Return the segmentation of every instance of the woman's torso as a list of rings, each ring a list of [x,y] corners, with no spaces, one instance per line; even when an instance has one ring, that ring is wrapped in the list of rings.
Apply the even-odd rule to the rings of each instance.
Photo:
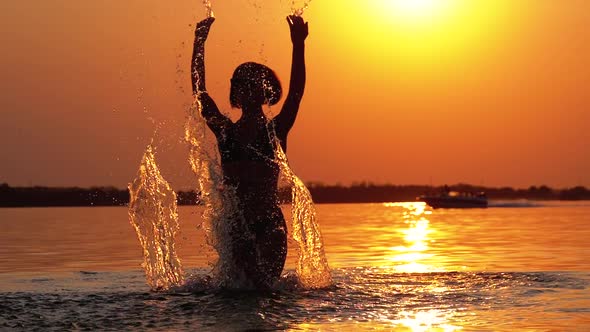
[[[280,170],[275,160],[274,140],[276,136],[268,127],[267,123],[242,123],[238,122],[226,129],[218,140],[218,144],[225,183],[235,187],[240,199],[255,202],[267,202],[276,204],[278,179]]]

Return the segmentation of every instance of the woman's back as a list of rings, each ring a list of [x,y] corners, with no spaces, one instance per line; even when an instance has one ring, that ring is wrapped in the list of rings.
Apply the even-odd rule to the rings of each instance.
[[[222,131],[217,138],[224,178],[225,183],[234,186],[242,197],[244,193],[261,200],[275,199],[276,195],[279,173],[279,168],[275,161],[274,142],[274,133],[268,129],[265,121],[253,122],[239,121]]]

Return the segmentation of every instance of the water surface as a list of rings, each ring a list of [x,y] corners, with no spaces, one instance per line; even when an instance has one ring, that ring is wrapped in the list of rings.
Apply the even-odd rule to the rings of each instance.
[[[209,289],[193,293],[183,292],[151,293],[140,268],[142,253],[124,208],[84,208],[6,209],[0,211],[0,329],[35,330],[135,329],[236,331],[249,329],[270,330],[320,330],[483,331],[586,331],[590,326],[590,240],[590,202],[564,203],[500,203],[490,209],[468,210],[431,210],[419,204],[367,204],[317,205],[328,260],[333,271],[334,286],[324,290],[284,289],[266,293],[240,293]],[[183,207],[179,209],[181,224],[178,252],[184,266],[194,275],[205,275],[214,256],[205,244],[202,232],[198,228],[200,212],[199,207]],[[291,252],[286,269],[293,270],[296,256]]]

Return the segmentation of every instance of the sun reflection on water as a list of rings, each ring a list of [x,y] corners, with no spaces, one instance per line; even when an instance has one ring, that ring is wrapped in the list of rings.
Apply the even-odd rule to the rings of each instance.
[[[393,267],[394,271],[404,273],[416,273],[441,272],[445,269],[426,263],[431,261],[434,255],[429,252],[430,235],[436,231],[430,227],[430,221],[426,218],[433,213],[424,202],[408,202],[404,203],[385,203],[386,207],[398,207],[404,208],[403,215],[404,223],[409,227],[399,230],[406,244],[390,248],[391,254],[388,258],[394,265]]]
[[[399,319],[396,323],[398,327],[404,326],[408,331],[415,332],[435,331],[450,332],[462,330],[462,327],[454,326],[448,323],[451,313],[440,310],[427,310],[429,311],[409,312],[404,311],[399,314],[404,318]]]
[[[326,324],[302,323],[292,327],[289,331],[318,331],[322,330],[331,331],[368,331],[381,330],[404,332],[454,332],[463,330],[463,327],[454,325],[450,322],[454,319],[454,312],[445,310],[434,309],[422,311],[402,311],[396,314],[399,318],[395,319],[386,318],[393,313],[389,312],[385,313],[383,318],[379,314],[371,316],[376,319],[373,321],[362,321],[336,322],[336,321]]]

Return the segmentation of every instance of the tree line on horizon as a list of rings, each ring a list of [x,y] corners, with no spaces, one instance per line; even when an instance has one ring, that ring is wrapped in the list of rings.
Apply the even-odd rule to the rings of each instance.
[[[89,188],[71,187],[45,187],[41,186],[27,187],[10,187],[8,184],[4,183],[0,185],[0,207],[67,207],[116,206],[124,206],[129,203],[130,195],[127,189],[123,190],[115,187],[93,187]],[[176,193],[179,205],[192,205],[197,204],[198,196],[194,191],[181,191]]]
[[[90,188],[68,187],[12,187],[3,182],[0,186],[0,207],[59,207],[92,206],[126,206],[129,202],[129,192],[115,187],[94,187]],[[308,187],[315,203],[373,203],[415,201],[419,195],[439,193],[444,190],[446,186],[410,185],[379,185],[363,182],[348,186],[336,185],[327,185],[319,183],[309,183]],[[462,192],[485,192],[488,198],[492,200],[515,200],[519,199],[538,200],[590,200],[590,190],[582,186],[563,189],[554,189],[547,186],[532,186],[526,189],[517,189],[510,187],[493,188],[466,184],[458,184],[449,187],[449,189]],[[177,191],[178,205],[199,205],[199,193],[192,191]],[[285,203],[290,202],[290,188],[280,188],[280,200]]]

